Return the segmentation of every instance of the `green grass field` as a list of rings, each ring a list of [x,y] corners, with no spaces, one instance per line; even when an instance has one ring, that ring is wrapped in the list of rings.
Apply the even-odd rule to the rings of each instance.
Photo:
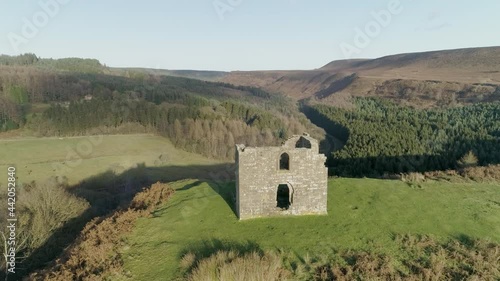
[[[126,246],[122,248],[125,271],[129,271],[133,280],[170,280],[180,276],[179,262],[183,254],[190,251],[209,253],[225,247],[257,247],[261,249],[281,249],[300,258],[331,253],[332,249],[339,250],[363,250],[395,256],[404,255],[393,237],[399,234],[428,234],[439,240],[478,238],[485,239],[500,243],[500,184],[431,182],[422,183],[421,188],[413,188],[403,182],[395,180],[356,179],[339,178],[329,180],[328,216],[280,217],[242,221],[238,221],[232,209],[232,200],[234,193],[234,183],[226,183],[231,170],[224,170],[226,164],[176,149],[166,138],[149,135],[117,135],[104,137],[48,138],[0,138],[0,169],[6,171],[11,162],[16,164],[19,183],[44,180],[52,176],[66,176],[71,185],[109,171],[116,176],[137,174],[154,181],[167,182],[187,178],[212,178],[212,182],[201,180],[182,180],[172,184],[177,191],[171,200],[155,212],[153,217],[139,220],[132,233],[125,237]],[[0,177],[0,186],[5,184],[6,177]],[[215,180],[220,180],[224,184],[218,185]],[[133,169],[143,164],[143,168]]]
[[[33,180],[41,181],[53,176],[66,176],[70,184],[74,184],[84,179],[110,170],[118,174],[143,163],[148,167],[182,166],[197,165],[210,165],[218,162],[201,156],[176,149],[169,140],[161,137],[149,135],[113,135],[97,137],[52,138],[8,138],[0,139],[0,171],[6,171],[9,165],[15,164],[19,183],[28,183]],[[5,185],[7,177],[0,177],[0,185]]]
[[[457,183],[427,182],[417,190],[400,181],[365,179],[341,179],[329,180],[328,216],[283,217],[238,221],[228,202],[234,191],[234,184],[219,186],[213,183],[185,181],[175,183],[176,193],[170,202],[155,212],[153,217],[139,220],[133,232],[126,238],[127,246],[123,248],[124,268],[137,280],[171,280],[179,275],[179,262],[182,255],[188,251],[210,251],[212,245],[255,244],[262,249],[283,249],[303,258],[306,254],[317,255],[335,249],[367,250],[397,256],[403,254],[393,239],[395,234],[428,234],[439,240],[477,238],[500,242],[500,184]]]

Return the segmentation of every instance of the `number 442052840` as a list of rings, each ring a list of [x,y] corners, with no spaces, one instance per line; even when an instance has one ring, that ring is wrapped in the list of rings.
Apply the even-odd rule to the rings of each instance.
[[[9,217],[13,218],[14,216],[15,218],[15,211],[16,191],[16,171],[15,167],[9,167],[7,172],[8,176],[8,188],[7,192],[8,192],[7,196],[8,200],[8,205]]]

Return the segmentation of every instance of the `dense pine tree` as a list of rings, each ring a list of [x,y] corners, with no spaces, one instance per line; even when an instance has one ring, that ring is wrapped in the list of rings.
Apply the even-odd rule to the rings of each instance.
[[[329,130],[329,133],[345,141],[345,146],[330,157],[329,164],[335,174],[360,176],[367,175],[380,175],[386,172],[391,173],[398,173],[416,171],[441,170],[457,168],[457,161],[469,151],[476,151],[479,164],[500,163],[500,142],[499,138],[500,124],[500,103],[477,104],[468,106],[445,109],[419,110],[407,107],[399,107],[386,100],[376,99],[366,99],[358,98],[356,102],[356,109],[349,110],[319,105],[306,108],[308,114],[316,123]]]

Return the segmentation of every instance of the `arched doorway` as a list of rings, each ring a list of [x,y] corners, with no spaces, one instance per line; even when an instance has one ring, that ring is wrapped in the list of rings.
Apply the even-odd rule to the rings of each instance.
[[[276,199],[277,203],[277,207],[282,209],[283,210],[288,210],[291,204],[290,195],[290,189],[288,185],[286,184],[279,184],[277,190],[277,195]]]

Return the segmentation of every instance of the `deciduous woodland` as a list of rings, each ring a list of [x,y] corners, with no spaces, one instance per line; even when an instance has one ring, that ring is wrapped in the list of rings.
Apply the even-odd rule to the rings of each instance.
[[[59,66],[64,62],[53,63],[58,71],[46,68],[50,61],[32,59],[34,65],[25,66],[25,58],[21,56],[21,66],[1,67],[0,93],[0,128],[4,131],[21,128],[27,129],[36,136],[74,136],[91,134],[116,133],[154,132],[171,138],[175,145],[186,150],[221,159],[233,159],[233,145],[238,142],[254,145],[272,145],[284,140],[290,135],[307,131],[320,132],[296,108],[290,100],[281,95],[268,93],[256,88],[235,86],[224,83],[215,83],[183,78],[147,75],[141,72],[122,74],[128,77],[102,74],[96,74],[97,70],[104,72],[105,68],[98,68],[93,71],[87,70],[94,61],[80,60],[67,60],[68,67]],[[80,69],[79,72],[66,71],[65,69]]]

